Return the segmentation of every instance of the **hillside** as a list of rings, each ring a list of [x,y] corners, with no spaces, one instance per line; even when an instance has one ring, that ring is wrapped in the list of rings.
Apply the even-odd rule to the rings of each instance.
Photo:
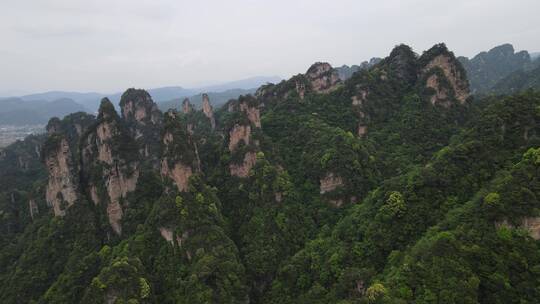
[[[511,94],[524,91],[530,89],[540,90],[540,60],[537,60],[537,67],[531,70],[522,70],[516,71],[510,74],[496,83],[492,88],[491,92],[495,94]]]
[[[504,44],[493,48],[486,52],[482,52],[470,59],[466,57],[460,57],[458,58],[466,70],[471,86],[472,93],[487,93],[499,81],[514,72],[530,68],[532,63],[530,54],[526,51],[515,52],[514,47],[510,44]]]
[[[68,114],[86,110],[83,106],[70,99],[57,99],[50,101],[40,100],[30,101],[26,101],[19,98],[8,98],[4,99],[0,99],[0,125],[29,125],[46,124],[49,119],[55,116],[62,117]]]
[[[0,151],[0,291],[3,303],[450,303],[536,303],[540,293],[540,93],[531,90],[506,96],[472,96],[470,86],[494,81],[479,75],[469,86],[467,66],[441,43],[419,54],[404,44],[396,46],[386,57],[346,76],[326,62],[316,62],[304,72],[277,83],[264,84],[252,93],[239,96],[222,103],[217,95],[202,94],[200,106],[190,99],[172,101],[175,108],[162,112],[152,93],[141,89],[128,89],[120,96],[118,107],[107,97],[101,100],[97,116],[78,112],[48,121],[47,134],[29,137]]]

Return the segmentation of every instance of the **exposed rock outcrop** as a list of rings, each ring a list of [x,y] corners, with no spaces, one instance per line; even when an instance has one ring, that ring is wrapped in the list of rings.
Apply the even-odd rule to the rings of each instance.
[[[175,163],[173,168],[169,168],[168,161],[167,159],[163,159],[161,163],[161,175],[168,177],[172,179],[176,185],[179,191],[187,191],[189,183],[189,178],[192,176],[193,172],[192,168],[183,164],[179,162]]]
[[[368,90],[366,89],[361,89],[357,95],[355,95],[351,98],[353,107],[354,106],[362,106],[367,99],[368,94]]]
[[[160,130],[162,126],[163,116],[157,105],[152,99],[150,95],[144,90],[134,89],[132,88],[127,90],[122,95],[120,102],[122,117],[127,126],[131,137],[134,138],[138,146],[139,155],[144,159],[149,161],[152,165],[157,166],[159,155],[159,142]]]
[[[202,95],[202,108],[203,112],[205,115],[210,121],[213,130],[214,129],[215,129],[216,124],[214,116],[213,109],[210,103],[208,95],[205,93],[203,94]]]
[[[249,121],[253,126],[257,128],[261,128],[260,111],[260,104],[258,100],[254,96],[250,95],[241,96],[236,100],[231,100],[227,105],[228,112],[239,112],[244,113]]]
[[[56,216],[61,216],[65,215],[65,210],[76,202],[80,198],[79,179],[79,170],[77,154],[79,138],[88,127],[94,123],[94,117],[84,113],[75,113],[67,116],[62,120],[53,117],[49,122],[46,128],[48,137],[43,147],[42,155],[48,174],[48,182],[46,188],[46,200],[48,205],[53,208],[53,211]]]
[[[188,185],[189,179],[199,168],[198,160],[195,147],[192,138],[192,134],[187,126],[179,120],[175,112],[168,112],[165,118],[164,128],[164,132],[161,143],[162,149],[161,169],[160,173],[163,178],[172,180],[178,190],[182,192],[188,190]]]
[[[364,137],[367,133],[368,128],[367,126],[360,123],[358,126],[357,133],[359,137]]]
[[[320,179],[320,194],[324,194],[332,191],[343,185],[343,179],[339,176],[331,172],[330,172],[326,174],[326,176]]]
[[[251,126],[249,125],[245,125],[235,124],[233,128],[229,131],[229,151],[233,152],[240,143],[242,142],[246,145],[250,145],[251,135]]]
[[[423,64],[421,74],[426,80],[425,86],[435,91],[430,100],[432,104],[440,104],[448,108],[454,99],[463,104],[470,96],[468,80],[467,82],[465,71],[458,60],[454,57],[453,53],[449,52],[443,44],[435,46],[424,54],[420,60]]]
[[[28,203],[28,207],[30,212],[31,219],[34,220],[34,217],[38,215],[39,213],[38,205],[34,199],[29,199]]]
[[[121,222],[124,210],[128,205],[127,198],[128,194],[134,191],[139,177],[139,156],[136,151],[138,146],[130,136],[130,131],[123,124],[109,100],[105,98],[102,100],[99,112],[97,125],[81,140],[81,161],[86,191],[95,204],[106,204],[106,210],[110,225],[116,234],[121,234],[122,230]],[[129,113],[136,113],[137,106],[132,109],[128,109]],[[126,108],[132,108],[126,103]],[[140,113],[139,118],[144,117]],[[134,115],[135,120],[137,115]]]
[[[237,164],[233,163],[229,165],[229,167],[231,175],[239,177],[247,177],[249,174],[249,172],[253,167],[256,163],[257,158],[256,157],[256,153],[252,151],[248,151],[244,156],[244,157],[243,161],[239,164]]]
[[[507,220],[504,220],[495,224],[497,227],[520,228],[528,231],[529,235],[534,239],[536,240],[540,240],[540,217],[525,217],[521,219],[520,223],[517,224],[519,225],[514,225],[510,224]]]
[[[67,139],[63,136],[57,135],[53,138],[49,138],[47,150],[45,152],[45,162],[48,173],[48,183],[46,189],[46,200],[48,205],[53,208],[55,216],[65,216],[65,209],[74,204],[79,198],[78,181],[71,151]]]
[[[239,177],[247,177],[249,172],[256,162],[256,152],[258,149],[259,141],[253,138],[253,132],[261,127],[260,112],[259,108],[260,106],[259,101],[251,95],[242,96],[237,100],[230,101],[227,106],[229,112],[237,112],[239,114],[234,124],[229,127],[228,148],[234,160],[229,165],[231,175]],[[245,148],[240,149],[241,146]]]
[[[193,107],[191,103],[190,102],[189,98],[185,98],[182,103],[182,112],[185,114],[191,113],[193,111]]]
[[[338,73],[329,63],[317,62],[311,66],[308,70],[305,75],[309,82],[312,90],[317,93],[326,93],[331,91],[337,88],[337,86],[341,81]]]
[[[261,128],[260,113],[259,108],[256,106],[251,105],[246,101],[242,101],[240,104],[240,111],[245,112],[249,120],[255,127],[260,128]]]

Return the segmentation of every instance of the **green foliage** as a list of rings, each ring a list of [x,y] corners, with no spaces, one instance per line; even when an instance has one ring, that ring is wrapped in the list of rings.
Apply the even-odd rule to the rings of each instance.
[[[370,68],[359,71],[329,94],[312,92],[308,78],[301,74],[279,84],[261,87],[255,96],[241,96],[216,112],[215,130],[201,111],[165,114],[161,131],[166,141],[134,140],[131,126],[118,116],[109,100],[104,100],[97,121],[83,115],[51,120],[50,127],[59,126],[58,132],[46,137],[30,137],[3,150],[0,159],[0,291],[3,303],[417,303],[536,303],[540,295],[540,251],[534,224],[540,215],[540,95],[532,91],[503,98],[494,96],[462,105],[452,98],[448,108],[430,104],[423,86],[422,68],[439,54],[454,56],[441,44],[418,57],[408,46],[400,45],[385,59]],[[81,144],[95,141],[96,127],[105,122],[115,129],[109,142],[116,167],[141,162],[136,190],[123,199],[122,235],[112,235],[107,215],[106,163],[86,163],[88,154],[99,153],[91,147],[81,152]],[[64,138],[72,150],[81,199],[67,209],[65,217],[50,217],[45,201],[46,171],[34,150],[44,144],[44,152],[53,152]],[[161,161],[180,162],[192,168],[188,189],[182,192],[159,174],[157,159],[140,160],[139,154],[142,142],[160,151]],[[260,107],[262,127],[252,128],[252,143],[239,146],[233,154],[228,149],[228,132],[235,124],[250,125],[247,115],[237,109],[241,103]],[[257,159],[246,178],[230,177],[229,165],[240,161],[246,151],[255,151]],[[153,106],[143,91],[128,91],[123,99],[139,99]],[[90,183],[98,185],[99,205],[88,201]],[[74,124],[81,119],[87,123],[80,138]],[[35,200],[39,213],[29,216],[31,203]],[[367,134],[358,135],[358,126],[368,126]],[[297,90],[297,85],[307,88],[302,97]],[[320,185],[336,183],[327,191]],[[442,71],[435,68],[432,72],[441,77]]]

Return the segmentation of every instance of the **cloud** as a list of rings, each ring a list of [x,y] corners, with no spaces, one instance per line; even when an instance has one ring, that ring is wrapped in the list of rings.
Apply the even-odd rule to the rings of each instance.
[[[194,86],[201,83],[232,80],[258,75],[279,75],[286,77],[304,71],[313,61],[328,61],[334,65],[355,64],[374,56],[386,56],[395,44],[408,43],[419,53],[437,42],[444,42],[459,55],[470,55],[508,41],[518,49],[540,50],[540,19],[536,16],[540,3],[536,0],[523,0],[516,2],[497,0],[463,0],[449,1],[407,0],[369,0],[365,1],[341,0],[332,1],[324,0],[232,0],[228,1],[206,0],[197,1],[149,0],[82,1],[78,0],[33,0],[4,3],[0,12],[0,67],[0,91],[23,91],[32,92],[46,90],[119,91],[129,86],[146,87],[169,85]]]

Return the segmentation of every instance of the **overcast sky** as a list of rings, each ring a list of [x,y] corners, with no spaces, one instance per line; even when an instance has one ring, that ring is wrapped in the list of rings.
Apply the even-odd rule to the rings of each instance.
[[[0,95],[57,90],[115,92],[130,87],[146,88],[176,85],[187,87],[240,79],[258,75],[287,77],[305,71],[314,61],[327,61],[334,65],[355,64],[375,56],[386,56],[395,44],[408,43],[419,53],[436,43],[443,42],[458,55],[470,56],[499,44],[510,42],[519,50],[540,51],[540,0],[374,0],[234,0],[220,1],[190,0],[0,0]]]

